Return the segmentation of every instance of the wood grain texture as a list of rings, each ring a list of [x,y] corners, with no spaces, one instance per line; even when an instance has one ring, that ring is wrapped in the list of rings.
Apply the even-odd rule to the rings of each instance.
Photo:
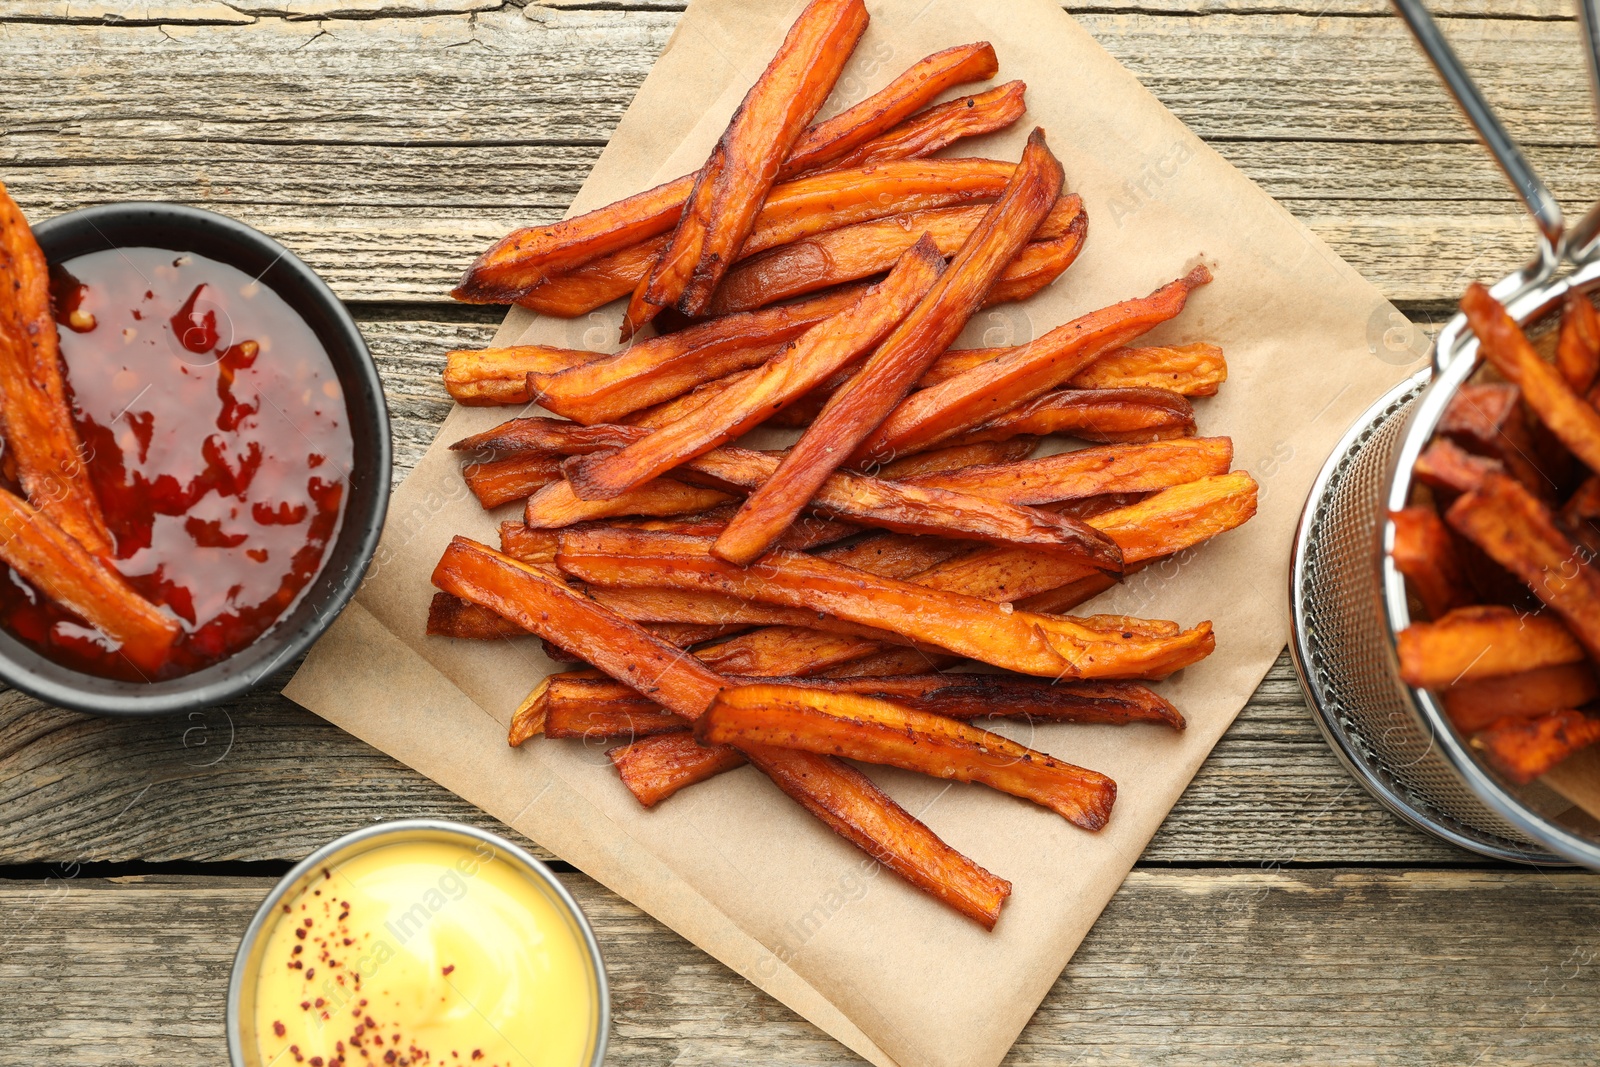
[[[470,13],[403,17],[399,7],[377,5],[368,18],[300,20],[261,16],[242,26],[0,23],[0,86],[9,105],[0,116],[0,170],[26,210],[43,217],[86,203],[133,198],[170,199],[230,212],[282,239],[320,270],[347,300],[439,302],[475,253],[514,226],[558,219],[676,23],[675,11],[499,7]],[[1236,14],[1222,3],[1175,16],[1080,10],[1080,20],[1176,113],[1399,302],[1451,300],[1467,278],[1498,276],[1527,256],[1532,233],[1508,191],[1395,18],[1349,17],[1339,4],[1322,14]],[[1593,164],[1595,136],[1574,25],[1533,3],[1522,18],[1451,18],[1447,28],[1464,58],[1569,208],[1578,212],[1600,189]],[[150,108],[146,72],[159,69],[171,107]],[[258,0],[288,10],[291,0]]]
[[[0,826],[0,863],[298,859],[328,840],[373,820],[437,815],[497,829],[500,824],[419,774],[274,694],[282,679],[240,702],[185,717],[147,722],[110,721],[59,711],[12,691],[0,697]],[[1338,765],[1309,718],[1287,659],[1281,659],[1169,817],[1142,860],[1146,864],[1471,863],[1475,858],[1411,830],[1379,806]]]
[[[1586,876],[1535,872],[1260,871],[1134,871],[1005,1060],[1008,1067],[1071,1064],[1403,1063],[1416,1065],[1587,1063],[1600,1054],[1592,1007],[1600,991],[1600,905]],[[7,1035],[0,1056],[7,1063],[211,1065],[223,1061],[223,996],[237,938],[272,883],[270,879],[196,878],[74,879],[67,870],[44,879],[0,884],[0,1017]],[[858,1062],[847,1051],[629,904],[573,873],[561,876],[588,914],[607,958],[613,994],[613,1031],[608,1063],[643,1067],[753,1063],[800,1066]]]

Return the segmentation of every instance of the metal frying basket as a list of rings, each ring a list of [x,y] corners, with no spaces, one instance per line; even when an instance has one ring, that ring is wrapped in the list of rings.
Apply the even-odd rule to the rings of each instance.
[[[1535,864],[1580,863],[1600,870],[1600,839],[1563,817],[1570,804],[1541,785],[1513,786],[1480,761],[1450,724],[1433,692],[1408,687],[1400,678],[1395,635],[1410,623],[1406,585],[1389,556],[1394,534],[1386,514],[1409,503],[1412,465],[1430,439],[1449,401],[1478,368],[1477,342],[1459,314],[1437,335],[1431,369],[1401,383],[1370,408],[1345,435],[1314,482],[1296,534],[1291,563],[1292,657],[1319,725],[1339,758],[1380,801],[1407,821],[1453,844],[1498,859]],[[1535,332],[1552,322],[1569,290],[1589,295],[1600,288],[1600,262],[1593,262],[1600,232],[1600,204],[1564,235],[1561,209],[1492,113],[1419,0],[1393,2],[1511,182],[1540,231],[1540,251],[1530,264],[1490,289],[1524,328]],[[1600,81],[1600,0],[1581,0],[1578,6],[1593,80]],[[1568,278],[1552,280],[1564,257],[1579,265]]]

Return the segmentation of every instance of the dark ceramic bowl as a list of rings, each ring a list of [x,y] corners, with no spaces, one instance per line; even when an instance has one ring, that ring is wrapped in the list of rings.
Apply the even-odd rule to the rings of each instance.
[[[316,579],[306,588],[295,607],[257,640],[220,663],[182,677],[150,684],[98,678],[55,663],[0,629],[0,677],[21,690],[58,706],[104,715],[151,716],[192,710],[240,695],[295,659],[317,639],[353,596],[377,547],[389,498],[392,458],[389,419],[379,376],[360,331],[341,301],[305,263],[271,238],[235,220],[208,211],[170,204],[133,202],[85,208],[40,223],[32,229],[51,263],[114,247],[152,247],[199,254],[232,265],[269,286],[301,316],[324,345],[344,392],[353,442],[353,463],[343,521]]]

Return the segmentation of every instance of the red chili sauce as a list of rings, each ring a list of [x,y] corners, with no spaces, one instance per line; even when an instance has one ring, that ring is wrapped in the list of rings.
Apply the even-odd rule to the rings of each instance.
[[[236,268],[198,255],[148,247],[93,252],[52,268],[52,292],[73,414],[87,456],[90,478],[115,541],[116,567],[143,596],[181,619],[183,633],[156,679],[136,670],[103,635],[45,598],[13,572],[0,586],[0,624],[56,662],[95,675],[139,681],[179,677],[215,663],[251,643],[292,607],[318,572],[340,525],[353,447],[344,395],[325,349],[305,322],[272,290]]]

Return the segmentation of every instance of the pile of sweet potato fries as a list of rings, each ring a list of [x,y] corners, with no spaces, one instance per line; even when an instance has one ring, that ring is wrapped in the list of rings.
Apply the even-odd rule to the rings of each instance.
[[[0,184],[0,424],[4,431],[4,448],[0,463],[0,559],[45,595],[119,644],[122,654],[141,671],[157,671],[180,633],[177,620],[138,594],[115,568],[113,540],[90,482],[82,444],[69,406],[58,334],[50,303],[48,264],[20,209]]]
[[[559,224],[516,231],[472,265],[455,296],[574,316],[626,295],[625,349],[611,356],[535,345],[449,353],[445,383],[463,405],[538,405],[562,418],[524,416],[459,442],[467,483],[486,509],[523,500],[521,520],[502,523],[499,550],[457,536],[436,567],[428,633],[476,640],[538,634],[552,657],[589,665],[544,679],[515,713],[510,738],[618,738],[610,757],[627,786],[645,806],[748,761],[823,823],[925,891],[991,929],[1012,886],[948,846],[843,759],[889,765],[990,787],[1034,802],[1091,831],[1106,825],[1117,789],[1112,780],[972,725],[980,717],[1184,727],[1180,713],[1146,684],[1204,659],[1215,647],[1210,625],[1065,613],[1142,567],[1238,526],[1255,514],[1256,483],[1233,465],[1230,439],[1197,436],[1191,398],[1214,395],[1227,370],[1216,346],[1127,347],[1149,329],[1178,315],[1191,291],[1211,280],[1205,268],[1008,349],[950,349],[975,311],[1036,293],[1072,265],[1088,233],[1085,212],[1037,129],[1018,161],[922,158],[962,138],[1007,127],[1024,112],[1020,82],[936,104],[947,89],[996,75],[997,57],[985,42],[923,58],[881,91],[823,122],[812,122],[868,20],[861,0],[812,0],[699,172]],[[755,451],[732,442],[761,425],[802,431],[784,452]],[[1047,433],[1090,442],[1091,447],[1029,459]],[[1006,673],[945,672],[968,662]]]
[[[1544,359],[1522,330],[1485,288],[1474,284],[1461,302],[1488,368],[1456,394],[1413,472],[1419,492],[1415,504],[1393,514],[1395,567],[1406,577],[1418,619],[1399,635],[1401,674],[1409,684],[1436,690],[1452,723],[1508,779],[1521,784],[1535,779],[1580,749],[1600,741],[1600,714],[1591,708],[1600,692],[1593,663],[1600,657],[1600,573],[1592,566],[1600,544],[1600,369],[1600,315],[1586,296],[1571,292],[1563,306],[1553,361]]]

